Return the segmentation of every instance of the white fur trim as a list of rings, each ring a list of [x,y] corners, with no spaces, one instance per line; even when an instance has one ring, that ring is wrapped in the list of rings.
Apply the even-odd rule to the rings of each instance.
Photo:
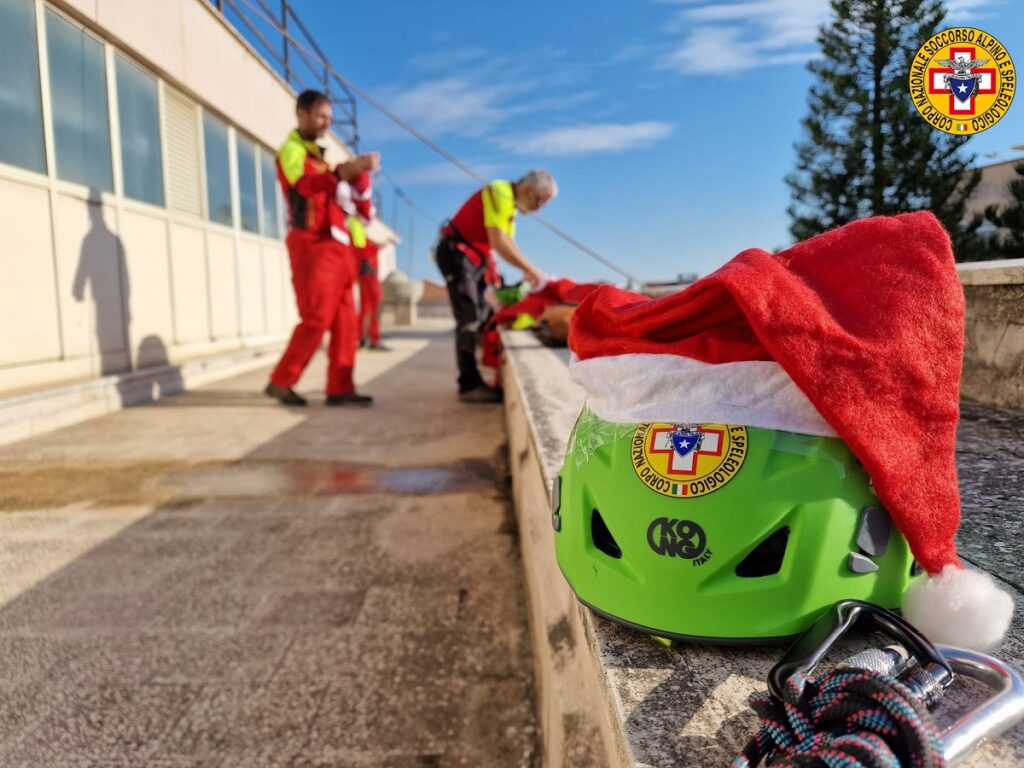
[[[588,406],[602,419],[617,423],[665,422],[672,423],[714,423],[735,424],[831,437],[837,435],[779,364],[773,361],[757,361],[710,364],[676,355],[644,353],[601,357],[580,361],[574,354],[569,368],[573,379],[588,392]]]
[[[351,215],[356,214],[356,207],[354,203],[354,191],[349,182],[343,181],[339,181],[336,187],[336,202],[342,210]]]
[[[999,588],[990,574],[975,570],[961,569],[949,564],[940,574],[928,576],[912,586],[903,597],[903,615],[933,642],[988,652],[997,648],[1007,633],[1015,606],[1010,595]]]

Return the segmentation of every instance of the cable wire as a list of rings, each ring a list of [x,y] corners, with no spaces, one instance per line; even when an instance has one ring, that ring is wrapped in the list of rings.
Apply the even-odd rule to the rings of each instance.
[[[432,140],[414,126],[392,111],[365,90],[336,71],[321,53],[320,58],[325,66],[339,83],[350,90],[376,109],[383,115],[444,159],[461,170],[471,178],[485,186],[489,181],[470,166]],[[555,235],[614,272],[636,283],[642,282],[635,275],[626,270],[539,215],[531,217]],[[317,58],[317,53],[311,51],[299,42],[273,18],[254,5],[251,0],[237,0],[286,38],[308,64],[306,56]],[[390,182],[404,202],[422,215],[427,215],[416,207],[409,197],[389,178]],[[440,223],[441,219],[435,219],[434,223]]]
[[[486,185],[489,181],[473,169],[394,113],[358,86],[343,76],[335,74],[342,83],[393,122],[416,138],[443,158],[457,167],[479,183]],[[542,216],[536,215],[531,217],[554,234],[613,271],[634,282],[641,282],[636,276],[584,244]]]

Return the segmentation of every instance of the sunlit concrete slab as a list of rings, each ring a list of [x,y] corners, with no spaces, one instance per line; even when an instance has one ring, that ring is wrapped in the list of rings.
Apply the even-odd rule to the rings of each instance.
[[[322,400],[323,367],[317,362],[298,387],[312,398],[308,409],[290,410],[259,394],[268,373],[265,369],[152,405],[123,411],[0,450],[0,474],[6,491],[0,512],[0,677],[0,764],[15,766],[379,766],[530,765],[536,750],[533,683],[515,520],[507,497],[504,425],[500,407],[467,406],[456,401],[450,324],[389,338],[393,352],[360,354],[358,385],[378,398],[371,409],[327,408]]]

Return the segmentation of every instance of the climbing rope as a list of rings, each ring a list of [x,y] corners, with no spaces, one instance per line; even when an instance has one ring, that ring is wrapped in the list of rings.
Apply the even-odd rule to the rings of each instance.
[[[924,704],[903,684],[892,677],[868,670],[848,668],[837,670],[819,680],[814,680],[797,671],[787,679],[782,702],[765,692],[751,695],[750,705],[763,721],[758,732],[729,768],[755,768],[764,762],[772,768],[945,768],[942,739]]]

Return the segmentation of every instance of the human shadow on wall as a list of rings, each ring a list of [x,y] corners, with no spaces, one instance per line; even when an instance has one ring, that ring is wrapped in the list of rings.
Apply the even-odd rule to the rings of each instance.
[[[90,228],[82,242],[79,259],[72,288],[72,296],[79,304],[85,300],[87,286],[93,303],[93,315],[97,343],[92,353],[98,359],[100,375],[107,375],[131,369],[131,362],[129,353],[130,303],[130,285],[123,244],[120,238],[108,228],[103,216],[103,207],[99,190],[90,188],[87,207],[90,220]]]
[[[170,365],[167,348],[162,339],[153,333],[142,338],[136,356],[138,370],[119,379],[117,388],[123,407],[149,404],[173,395],[181,394],[185,387],[180,367]]]

